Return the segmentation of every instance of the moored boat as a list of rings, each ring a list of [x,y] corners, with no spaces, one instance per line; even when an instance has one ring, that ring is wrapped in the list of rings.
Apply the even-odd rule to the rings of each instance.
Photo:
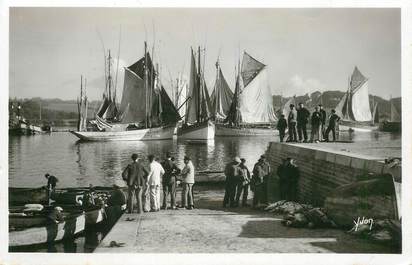
[[[185,121],[181,127],[177,129],[177,133],[178,139],[195,140],[207,140],[214,139],[215,135],[215,126],[211,118],[211,104],[208,92],[204,78],[204,70],[201,70],[200,47],[198,49],[198,58],[197,62],[192,48],[191,53],[191,66],[190,71],[189,94],[187,102]]]
[[[391,97],[390,102],[390,120],[386,120],[380,123],[379,128],[381,131],[388,132],[401,132],[402,129],[401,118],[400,112],[397,110],[394,104],[394,101]]]
[[[232,101],[226,118],[223,123],[216,126],[216,136],[250,136],[275,135],[275,123],[277,120],[273,107],[273,100],[267,77],[267,66],[255,59],[244,51],[241,68],[239,63],[234,96]]]
[[[84,231],[86,219],[85,218],[85,213],[82,212],[78,213],[72,213],[65,217],[63,222],[57,224],[51,223],[37,227],[33,227],[21,230],[9,231],[9,247],[16,247],[34,245],[46,243],[56,242],[60,241],[64,239],[72,238]]]
[[[84,141],[136,141],[157,140],[172,139],[176,124],[181,118],[178,112],[159,79],[159,73],[152,60],[145,42],[145,52],[143,57],[133,64],[125,68],[124,86],[119,109],[117,106],[115,98],[111,93],[112,81],[110,70],[110,53],[108,67],[109,71],[107,75],[106,87],[108,88],[107,95],[105,93],[103,103],[95,115],[95,119],[86,123],[87,116],[83,110],[87,110],[87,104],[84,108],[83,102],[87,103],[87,99],[84,94],[81,85],[81,98],[79,101],[79,117],[78,130],[70,132]]]
[[[347,91],[338,104],[335,109],[337,115],[341,117],[341,121],[339,123],[339,131],[351,131],[368,132],[379,129],[374,123],[373,115],[370,107],[369,98],[368,79],[359,70],[356,66],[349,80],[348,89]]]
[[[47,187],[33,188],[20,188],[10,187],[9,190],[9,204],[12,205],[23,205],[29,203],[33,203],[44,204],[48,203],[47,191]]]

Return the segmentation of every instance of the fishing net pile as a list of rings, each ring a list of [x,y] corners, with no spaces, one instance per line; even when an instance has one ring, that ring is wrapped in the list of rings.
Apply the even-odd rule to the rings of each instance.
[[[314,207],[308,204],[302,204],[297,202],[282,200],[268,205],[264,210],[270,212],[280,214],[284,214],[282,222],[283,225],[291,227],[310,228],[317,228],[336,227],[336,225],[325,213],[323,209],[318,207]]]

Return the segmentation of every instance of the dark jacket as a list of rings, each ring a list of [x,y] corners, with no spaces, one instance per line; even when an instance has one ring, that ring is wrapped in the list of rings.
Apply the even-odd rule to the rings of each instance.
[[[288,117],[288,124],[293,123],[293,122],[296,123],[297,121],[297,111],[294,109],[290,111]]]
[[[330,115],[329,120],[329,126],[334,127],[335,127],[336,123],[340,121],[340,117],[336,114],[334,113]]]
[[[164,167],[165,172],[162,179],[162,184],[167,184],[171,183],[175,181],[175,176],[179,174],[180,174],[181,171],[172,160],[168,159],[162,163],[163,169]]]
[[[127,184],[129,187],[134,185],[138,186],[142,186],[145,184],[148,173],[148,171],[141,162],[137,161],[133,162],[126,167],[123,174],[126,175],[126,180]]]
[[[323,109],[322,109],[318,112],[320,112],[321,118],[321,124],[324,125],[326,124],[326,120],[327,116],[326,111]]]
[[[310,113],[307,109],[303,107],[304,108],[299,108],[297,111],[297,122],[300,123],[304,123],[304,124],[308,123],[308,119],[310,115]]]
[[[277,125],[277,129],[280,130],[285,130],[287,127],[287,123],[286,119],[282,118],[284,119],[280,118],[278,121]]]
[[[312,114],[311,118],[311,122],[312,126],[319,126],[321,123],[321,113],[316,111],[315,110]]]
[[[109,199],[108,200],[108,205],[111,206],[121,206],[125,204],[126,204],[126,198],[123,192],[119,189],[115,189],[112,193]]]
[[[55,176],[51,175],[48,178],[47,185],[48,189],[50,187],[54,189],[55,188],[58,181],[58,180]]]
[[[290,183],[297,183],[300,176],[300,172],[299,168],[295,165],[291,164],[289,164],[284,167],[284,171],[283,171],[285,176]]]
[[[243,172],[239,165],[234,162],[231,162],[226,165],[225,170],[226,182],[239,182],[243,177]]]

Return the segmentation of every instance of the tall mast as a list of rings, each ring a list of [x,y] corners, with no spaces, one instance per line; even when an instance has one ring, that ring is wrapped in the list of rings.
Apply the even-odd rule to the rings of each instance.
[[[198,73],[197,78],[198,84],[197,88],[198,92],[198,96],[196,108],[197,108],[197,120],[198,124],[200,122],[200,118],[201,100],[201,71],[200,60],[201,62],[200,53],[200,46],[198,46]]]
[[[347,93],[346,108],[346,113],[343,115],[348,119],[350,119],[349,114],[349,107],[350,95],[351,97],[350,92],[350,77],[348,77],[348,89]]]
[[[112,82],[111,77],[111,54],[109,49],[108,56],[108,85],[109,101],[112,101],[111,92],[111,86]]]
[[[148,121],[149,117],[148,112],[148,100],[149,102],[148,93],[148,72],[147,66],[148,62],[147,57],[147,44],[145,40],[144,45],[144,56],[145,60],[144,67],[144,85],[146,102],[145,107],[146,105],[145,112],[145,117],[146,115],[145,124],[146,128],[148,128]]]

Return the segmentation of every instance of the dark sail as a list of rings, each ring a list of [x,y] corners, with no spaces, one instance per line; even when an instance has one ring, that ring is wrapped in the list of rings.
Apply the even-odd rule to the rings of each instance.
[[[216,119],[221,120],[225,119],[229,111],[233,97],[233,93],[230,89],[227,83],[219,66],[217,62],[217,75],[214,87],[211,98],[212,106],[213,117]]]
[[[234,94],[233,98],[227,117],[224,121],[226,123],[237,126],[242,122],[242,118],[240,110],[240,106],[239,97],[241,90],[240,86],[241,86],[240,80],[240,76],[238,75],[236,79],[235,93]]]

